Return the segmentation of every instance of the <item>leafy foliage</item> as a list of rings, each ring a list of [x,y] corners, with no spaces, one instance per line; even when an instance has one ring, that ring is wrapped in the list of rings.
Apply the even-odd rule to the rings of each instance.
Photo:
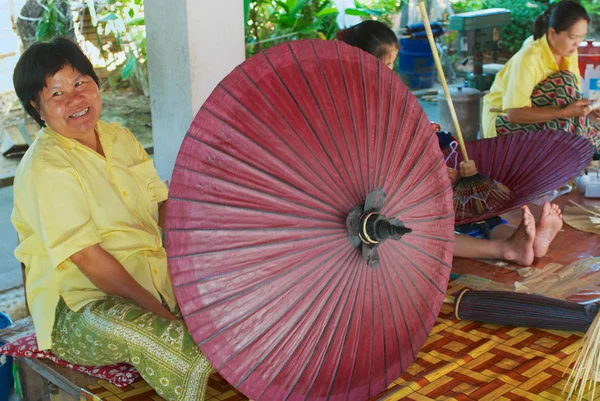
[[[305,39],[309,38],[332,39],[339,29],[336,22],[339,11],[332,0],[244,0],[246,43],[246,53],[248,57],[272,46],[294,39]],[[363,17],[363,19],[374,18],[390,24],[390,17],[399,12],[402,2],[407,0],[377,0],[365,1],[355,0],[354,7],[344,10],[346,15],[351,15]]]
[[[40,21],[38,23],[36,31],[36,41],[45,41],[51,39],[56,36],[66,35],[68,27],[70,27],[70,22],[60,9],[57,0],[48,0],[44,3],[42,0],[37,0],[37,3],[42,7],[43,11]]]
[[[390,27],[392,24],[391,17],[394,15],[399,13],[403,4],[408,2],[408,0],[379,0],[369,1],[368,6],[362,3],[358,0],[355,0],[355,9],[346,9],[345,12],[348,15],[356,15],[368,18],[375,18],[380,21],[385,23]]]
[[[314,38],[329,39],[335,36],[336,28],[336,18],[338,13],[331,0],[244,0],[246,45],[247,57],[260,51],[288,40]]]
[[[86,4],[92,17],[92,22],[95,26],[99,35],[106,37],[112,36],[116,39],[114,45],[109,51],[123,51],[126,55],[126,60],[120,67],[120,79],[129,81],[134,90],[147,96],[149,94],[146,61],[146,42],[143,0],[127,0],[123,1],[109,0],[102,3],[91,0],[87,0]]]

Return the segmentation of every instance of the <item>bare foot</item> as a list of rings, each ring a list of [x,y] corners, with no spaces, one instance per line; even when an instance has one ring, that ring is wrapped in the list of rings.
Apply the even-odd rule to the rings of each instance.
[[[542,213],[536,229],[537,233],[533,246],[535,257],[539,258],[545,256],[551,243],[562,227],[563,222],[561,210],[558,205],[545,202],[543,206]]]
[[[533,246],[536,235],[535,219],[527,206],[523,206],[521,209],[523,213],[522,221],[513,234],[504,241],[504,260],[511,261],[521,265],[528,266],[532,264],[534,259],[534,253]]]

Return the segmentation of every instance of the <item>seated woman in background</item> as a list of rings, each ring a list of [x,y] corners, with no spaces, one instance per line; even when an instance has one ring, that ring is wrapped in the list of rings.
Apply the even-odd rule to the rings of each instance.
[[[491,240],[480,239],[460,234],[455,234],[455,247],[454,256],[467,258],[503,259],[523,265],[529,265],[534,262],[534,257],[542,257],[546,255],[549,246],[562,226],[562,216],[560,208],[556,205],[546,202],[543,207],[541,216],[536,228],[535,219],[526,205],[522,209],[523,216],[521,224],[517,228],[504,224],[498,225],[491,230]],[[398,41],[392,30],[381,22],[368,20],[342,31],[338,33],[337,38],[345,43],[359,48],[373,55],[383,62],[391,69],[398,54]],[[456,176],[454,171],[449,170],[449,179],[454,180]],[[432,126],[432,134],[436,133]]]
[[[128,129],[99,120],[102,105],[97,78],[92,65],[76,44],[66,39],[58,38],[48,42],[34,44],[23,53],[15,68],[13,79],[16,92],[24,108],[41,125],[41,130],[19,165],[14,182],[14,207],[12,217],[20,242],[14,254],[26,267],[26,292],[40,350],[51,349],[59,358],[75,364],[97,366],[124,362],[134,365],[143,378],[166,400],[188,401],[203,400],[211,365],[192,339],[183,321],[174,315],[178,312],[161,237],[168,192],[144,149]]]
[[[379,21],[371,20],[367,20],[358,24],[338,32],[336,36],[337,39],[355,47],[359,48],[381,60],[388,68],[393,69],[394,63],[397,57],[399,48],[399,43],[397,38],[393,31],[387,26]]]
[[[488,95],[484,99],[482,120],[483,124],[483,137],[490,138],[501,135],[544,129],[561,130],[583,136],[600,150],[600,126],[596,124],[600,121],[600,108],[590,112],[590,101],[581,97],[580,75],[578,65],[578,47],[585,37],[590,19],[585,9],[579,3],[569,0],[563,0],[550,7],[535,20],[533,39],[526,41],[521,49],[509,60],[496,77]]]

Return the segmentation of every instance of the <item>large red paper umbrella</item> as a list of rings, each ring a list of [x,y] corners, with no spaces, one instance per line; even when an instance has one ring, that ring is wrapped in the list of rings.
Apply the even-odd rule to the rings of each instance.
[[[544,130],[520,134],[508,135],[466,143],[468,154],[475,162],[480,172],[491,179],[500,183],[509,188],[510,202],[487,202],[491,204],[497,204],[498,208],[481,213],[474,203],[455,193],[454,206],[457,225],[478,221],[516,209],[531,202],[540,196],[563,185],[583,171],[593,158],[594,148],[588,140],[577,135],[560,131]],[[453,159],[449,158],[448,165],[452,168]],[[462,161],[462,157],[458,155],[458,162]],[[495,196],[491,190],[489,196]]]
[[[177,297],[191,335],[213,365],[230,383],[251,398],[261,400],[364,400],[384,390],[414,359],[432,327],[442,303],[450,273],[453,243],[452,191],[443,159],[429,122],[418,103],[394,73],[370,55],[337,41],[301,41],[284,44],[248,59],[220,83],[198,113],[181,146],[171,184],[167,230],[169,263]]]

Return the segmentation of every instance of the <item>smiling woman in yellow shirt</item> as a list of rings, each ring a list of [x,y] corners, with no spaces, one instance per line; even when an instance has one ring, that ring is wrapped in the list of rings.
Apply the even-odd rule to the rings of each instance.
[[[168,192],[144,149],[129,131],[117,125],[98,121],[102,106],[97,77],[90,62],[75,44],[66,39],[57,38],[50,42],[34,44],[24,52],[16,66],[13,79],[18,97],[28,112],[42,127],[36,139],[21,161],[15,177],[12,221],[20,239],[15,254],[26,267],[26,291],[40,349],[51,349],[61,358],[73,363],[87,365],[105,365],[124,362],[134,365],[147,382],[168,400],[202,400],[211,366],[192,339],[182,320],[176,317],[177,307],[161,237],[161,231]]]
[[[501,134],[517,133],[530,130],[549,129],[559,129],[576,133],[585,137],[598,146],[600,142],[593,121],[600,119],[600,113],[597,109],[590,116],[589,101],[581,98],[577,48],[587,33],[589,18],[586,11],[578,2],[564,0],[555,4],[541,15],[535,22],[533,40],[526,41],[521,49],[509,60],[496,77],[488,95],[484,98],[483,113],[483,136],[488,139]]]

